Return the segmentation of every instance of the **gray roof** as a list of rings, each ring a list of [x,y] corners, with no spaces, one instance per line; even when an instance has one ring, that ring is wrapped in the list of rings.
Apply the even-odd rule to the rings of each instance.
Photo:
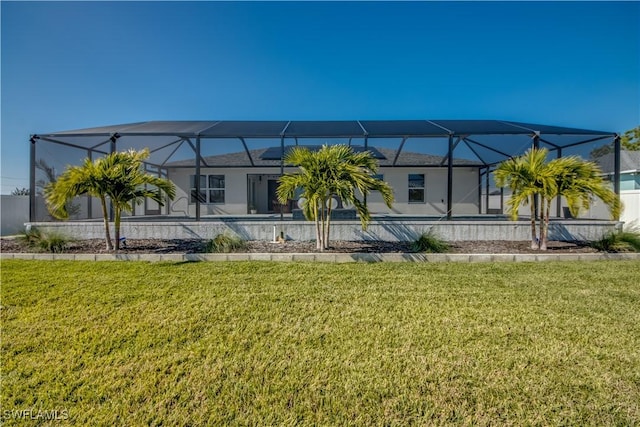
[[[620,172],[631,171],[640,171],[640,151],[635,151],[621,150],[620,157]],[[615,170],[614,163],[614,153],[609,153],[595,159],[594,160],[600,167],[603,173],[610,174]]]
[[[245,151],[204,157],[205,166],[213,167],[280,167],[280,160],[266,160],[262,159],[262,155],[274,148],[264,148],[260,149],[249,150],[253,164]],[[395,166],[404,167],[416,166],[421,167],[446,166],[446,157],[434,155],[403,151],[401,151],[397,159],[395,158],[397,150],[387,148],[375,147],[384,158],[379,160],[379,166],[384,167],[393,166],[395,160]],[[168,168],[185,167],[194,168],[194,159],[166,163],[164,166]],[[477,161],[454,158],[453,166],[483,166],[483,163]]]

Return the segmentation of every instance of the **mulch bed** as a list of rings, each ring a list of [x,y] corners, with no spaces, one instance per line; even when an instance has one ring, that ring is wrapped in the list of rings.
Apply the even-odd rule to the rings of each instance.
[[[204,253],[205,240],[181,239],[170,240],[152,239],[132,239],[126,241],[126,247],[120,249],[119,253]],[[539,253],[539,251],[530,249],[530,241],[461,241],[459,242],[449,242],[450,248],[449,253],[487,254],[492,253]],[[412,252],[410,242],[356,241],[331,241],[329,249],[324,252],[345,253],[401,253]],[[257,253],[312,253],[317,252],[314,241],[288,241],[284,243],[275,243],[264,241],[248,241],[246,252]],[[70,242],[64,252],[78,254],[87,253],[91,254],[108,253],[104,239],[92,239]],[[561,242],[551,241],[548,246],[548,251],[552,253],[581,253],[598,252],[585,243],[577,242]],[[18,253],[37,252],[28,247],[18,239],[12,238],[1,238],[0,243],[0,251],[8,253]]]

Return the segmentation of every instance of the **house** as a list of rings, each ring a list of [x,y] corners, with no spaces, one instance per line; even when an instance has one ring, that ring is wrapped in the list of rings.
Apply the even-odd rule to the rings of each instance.
[[[200,201],[202,215],[244,215],[253,210],[260,214],[279,213],[281,208],[275,197],[280,173],[280,147],[269,147],[260,149],[204,157],[203,161],[207,166],[200,169],[200,189],[196,191],[196,185],[192,159],[165,164],[167,175],[178,187],[176,199],[172,202],[170,211],[175,214],[185,213],[189,216],[195,216],[195,203]],[[380,195],[374,192],[367,199],[368,209],[375,214],[428,215],[447,215],[447,194],[446,190],[447,176],[446,157],[406,151],[398,152],[392,149],[372,146],[367,148],[379,162],[378,177],[391,185],[394,190],[395,201],[391,210],[384,204]],[[457,214],[478,214],[480,207],[479,191],[482,162],[463,159],[454,159],[453,196]],[[298,208],[298,200],[294,199],[282,207],[284,213],[291,213]],[[287,173],[295,172],[298,168],[284,166]],[[364,151],[364,146],[353,146],[354,151]],[[341,208],[341,202],[337,200],[334,207]],[[311,150],[319,146],[310,146]]]
[[[624,207],[620,220],[630,225],[640,226],[640,151],[620,150],[620,198]],[[609,153],[595,159],[596,162],[610,181],[614,181],[615,161],[614,153]],[[594,209],[598,209],[597,205]]]

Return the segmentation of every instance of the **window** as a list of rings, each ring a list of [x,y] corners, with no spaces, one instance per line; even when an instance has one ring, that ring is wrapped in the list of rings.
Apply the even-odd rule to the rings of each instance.
[[[425,174],[408,174],[408,199],[409,203],[425,203]]]
[[[200,191],[198,194],[196,187],[196,175],[191,175],[190,178],[191,197],[190,200],[191,203],[195,203],[197,200],[201,203],[206,203],[206,183],[207,185],[206,175],[200,175]]]
[[[208,185],[209,193],[209,203],[214,203],[223,204],[225,201],[225,180],[224,175],[209,175],[208,179],[209,187]]]
[[[640,189],[640,175],[633,173],[623,173],[620,177],[620,190],[624,191],[631,190],[636,190]]]
[[[190,202],[195,203],[196,201],[207,204],[225,204],[225,175],[200,175],[200,191],[197,193],[196,186],[196,175],[190,175],[190,183],[191,195]]]

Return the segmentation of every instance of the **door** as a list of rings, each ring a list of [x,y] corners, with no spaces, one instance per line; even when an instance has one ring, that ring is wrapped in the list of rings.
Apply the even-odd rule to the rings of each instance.
[[[267,189],[268,201],[268,208],[269,212],[276,213],[280,212],[279,202],[277,201],[277,197],[276,193],[278,186],[278,181],[274,179],[270,179],[267,181],[268,185]]]
[[[161,211],[161,207],[158,202],[155,201],[148,198],[145,198],[144,204],[145,210],[145,215],[160,215]],[[146,186],[146,190],[156,191],[157,189],[155,186],[147,185]]]
[[[248,192],[247,197],[247,203],[248,213],[252,213],[256,212],[258,213],[262,212],[261,205],[259,201],[259,185],[261,180],[261,176],[252,174],[247,174],[247,188]]]

